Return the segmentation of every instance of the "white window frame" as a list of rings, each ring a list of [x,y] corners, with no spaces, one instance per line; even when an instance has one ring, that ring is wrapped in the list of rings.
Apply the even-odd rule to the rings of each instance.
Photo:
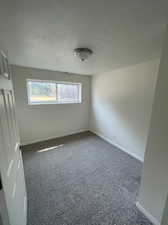
[[[26,79],[27,96],[28,101],[28,105],[45,105],[62,104],[81,104],[82,102],[82,83],[71,82],[63,81],[59,81],[47,80],[31,79]],[[58,101],[43,101],[31,102],[30,99],[31,95],[30,97],[30,92],[28,83],[29,81],[36,82],[52,83],[57,84],[64,84],[79,85],[79,101],[69,102],[70,101],[65,102],[61,101],[63,102],[56,100]]]

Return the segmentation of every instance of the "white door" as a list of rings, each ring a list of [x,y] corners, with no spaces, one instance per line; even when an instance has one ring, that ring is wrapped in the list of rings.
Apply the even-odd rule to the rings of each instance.
[[[23,167],[22,156],[20,149],[20,142],[19,135],[15,113],[15,107],[13,90],[12,86],[12,82],[9,76],[8,77],[9,70],[1,67],[0,84],[0,170],[5,196],[6,203],[10,224],[11,225],[26,225],[27,215],[27,199]],[[2,62],[0,66],[3,66]],[[7,64],[4,65],[7,66]]]

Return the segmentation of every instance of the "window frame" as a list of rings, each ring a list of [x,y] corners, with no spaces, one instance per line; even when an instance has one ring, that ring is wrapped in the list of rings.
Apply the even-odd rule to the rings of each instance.
[[[61,81],[46,80],[34,79],[26,79],[27,98],[27,101],[28,105],[53,105],[57,104],[55,105],[70,104],[81,104],[83,100],[82,99],[82,83],[78,82]],[[43,101],[31,102],[30,99],[31,96],[30,95],[29,82],[29,81],[36,82],[53,83],[56,85],[57,84],[66,84],[75,85],[79,85],[79,101],[74,102],[76,101],[71,102],[67,101],[68,102],[63,102],[56,100],[58,101]],[[57,86],[56,89],[57,91]]]

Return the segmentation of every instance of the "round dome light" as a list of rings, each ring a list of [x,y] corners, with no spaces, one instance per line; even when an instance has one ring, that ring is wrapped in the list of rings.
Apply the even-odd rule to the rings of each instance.
[[[87,48],[76,48],[75,50],[74,48],[74,52],[75,56],[76,56],[82,61],[84,61],[93,54],[93,51],[91,49]]]

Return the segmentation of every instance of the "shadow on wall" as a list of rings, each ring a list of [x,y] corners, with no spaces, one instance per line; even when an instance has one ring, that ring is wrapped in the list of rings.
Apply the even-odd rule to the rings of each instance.
[[[6,205],[5,196],[3,190],[4,189],[1,189],[0,192],[0,225],[9,225],[8,215],[7,212]],[[2,188],[2,184],[1,183],[1,188]]]
[[[131,152],[135,152],[138,158],[142,159],[143,161],[146,144],[147,135],[146,137],[147,130],[144,132],[140,132],[145,130],[146,121],[143,123],[138,124],[139,120],[142,120],[143,115],[142,115],[140,106],[138,107],[135,106],[133,110],[131,109],[132,105],[123,97],[123,99],[120,98],[120,104],[114,103],[109,106],[106,102],[101,103],[101,101],[98,102],[97,105],[98,108],[94,109],[93,107],[94,124],[94,128],[98,133],[102,134],[102,132],[105,137],[112,139],[114,146],[115,144],[118,146],[123,149],[128,150]],[[101,120],[102,114],[104,118],[111,118],[107,120]],[[139,125],[139,130],[137,133],[137,128]],[[144,152],[141,152],[143,148]],[[103,105],[103,107],[100,106]]]
[[[1,215],[0,216],[0,225],[3,225]]]
[[[159,62],[160,62],[159,58],[148,62],[139,64],[126,68],[124,68],[98,75],[93,77],[92,82],[92,104],[91,129],[98,134],[110,140],[111,142],[127,152],[135,156],[143,162],[146,145],[152,108],[152,105],[157,77]]]

